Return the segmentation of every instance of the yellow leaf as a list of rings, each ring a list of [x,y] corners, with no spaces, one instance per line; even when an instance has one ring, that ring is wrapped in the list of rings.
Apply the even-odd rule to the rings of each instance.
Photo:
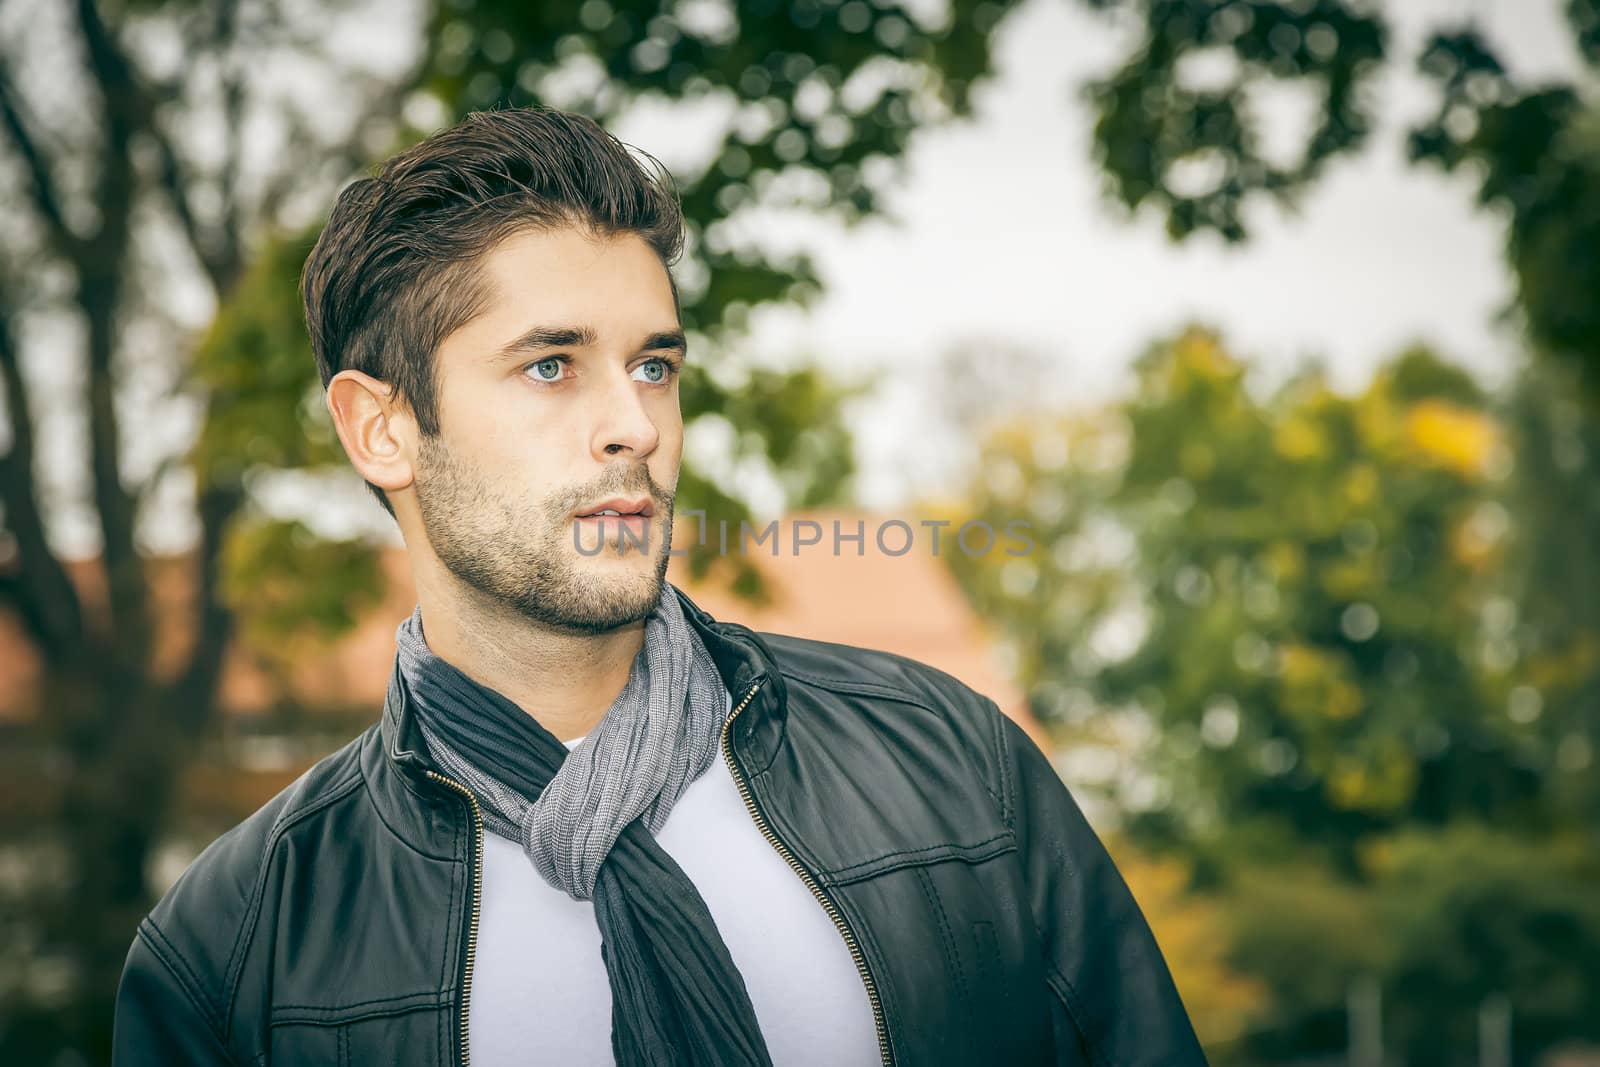
[[[1422,400],[1411,407],[1406,420],[1407,435],[1412,446],[1437,463],[1465,477],[1476,478],[1485,475],[1499,438],[1499,428],[1493,419],[1481,412],[1471,410],[1441,399]]]
[[[1325,434],[1311,421],[1299,418],[1291,418],[1283,421],[1274,429],[1273,440],[1274,449],[1284,458],[1295,461],[1302,461],[1322,458],[1328,454],[1328,446]]]

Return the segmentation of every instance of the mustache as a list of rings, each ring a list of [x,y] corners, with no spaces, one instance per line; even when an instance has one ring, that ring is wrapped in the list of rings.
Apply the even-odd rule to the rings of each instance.
[[[671,508],[677,495],[675,489],[664,487],[655,482],[647,467],[641,465],[624,472],[620,477],[609,477],[580,489],[570,490],[552,499],[548,505],[550,515],[559,521],[589,501],[614,496],[648,495],[659,513]]]

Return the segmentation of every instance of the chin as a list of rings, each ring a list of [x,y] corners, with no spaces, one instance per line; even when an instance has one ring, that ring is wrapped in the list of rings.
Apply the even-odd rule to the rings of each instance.
[[[625,553],[612,549],[601,555],[576,557],[573,567],[575,573],[603,588],[609,593],[626,596],[635,591],[644,594],[656,592],[664,581],[667,559],[664,553],[658,552],[647,555],[630,547]]]
[[[584,575],[584,582],[595,600],[615,604],[646,605],[646,609],[653,606],[660,593],[664,580],[657,568],[640,565],[617,565],[595,568]]]
[[[664,591],[664,580],[656,570],[652,569],[628,575],[601,577],[595,584],[588,612],[589,620],[598,631],[633,624],[645,619],[657,608]]]

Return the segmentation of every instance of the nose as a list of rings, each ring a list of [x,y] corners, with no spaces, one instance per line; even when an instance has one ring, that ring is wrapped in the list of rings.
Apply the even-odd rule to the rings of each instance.
[[[606,387],[595,392],[596,411],[593,424],[592,452],[602,464],[617,456],[630,453],[636,458],[646,458],[658,445],[659,431],[640,394],[639,384],[631,379],[625,369],[618,369],[615,373],[606,375]]]

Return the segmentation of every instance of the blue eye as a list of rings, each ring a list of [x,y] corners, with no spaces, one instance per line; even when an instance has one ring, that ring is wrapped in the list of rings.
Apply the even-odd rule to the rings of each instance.
[[[549,357],[531,364],[523,370],[534,370],[533,376],[537,381],[551,382],[559,380],[561,371],[561,366],[564,361],[561,357]],[[554,376],[548,377],[536,370],[541,367],[554,368]]]
[[[677,369],[674,363],[666,358],[657,357],[640,364],[640,368],[654,368],[652,372],[647,372],[649,376],[641,380],[649,384],[663,384],[669,380]]]

